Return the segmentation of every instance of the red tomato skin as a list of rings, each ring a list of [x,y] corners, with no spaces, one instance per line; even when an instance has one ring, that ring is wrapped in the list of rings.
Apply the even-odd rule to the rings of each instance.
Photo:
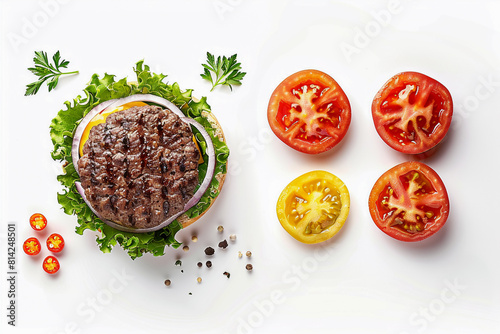
[[[451,124],[453,112],[453,100],[451,95],[446,87],[436,80],[421,73],[415,72],[403,72],[395,75],[385,83],[375,96],[372,103],[372,115],[376,131],[385,143],[395,150],[407,154],[418,154],[423,153],[433,148],[443,140],[447,133]],[[400,142],[401,138],[387,129],[387,123],[380,108],[392,105],[387,103],[387,99],[399,92],[401,94],[406,86],[411,84],[416,85],[417,93],[409,97],[409,100],[413,97],[417,109],[423,112],[424,108],[420,104],[420,97],[427,95],[426,91],[433,93],[428,95],[432,101],[437,101],[438,110],[433,109],[431,122],[435,123],[433,129],[428,136],[422,136],[417,143],[412,141],[408,142]],[[423,133],[421,129],[419,133]],[[427,101],[424,101],[424,106]]]
[[[450,208],[449,198],[443,181],[435,171],[424,163],[415,161],[401,163],[393,167],[383,174],[376,182],[371,191],[369,198],[369,209],[372,219],[377,227],[386,234],[395,239],[406,242],[415,242],[423,240],[433,235],[442,228],[448,219]],[[442,199],[441,206],[438,211],[439,216],[434,223],[427,226],[423,232],[412,234],[390,226],[384,223],[383,214],[380,209],[381,206],[379,200],[381,192],[387,184],[388,179],[395,176],[399,177],[413,171],[415,171],[425,176],[440,195]]]
[[[281,141],[290,147],[300,152],[308,154],[317,154],[325,152],[336,146],[344,137],[349,127],[351,120],[351,107],[348,98],[338,83],[332,77],[321,71],[312,69],[297,72],[284,79],[276,88],[272,94],[268,106],[268,121],[272,130]],[[280,104],[283,102],[284,96],[290,95],[290,90],[303,84],[316,84],[321,82],[321,86],[331,86],[333,91],[338,92],[338,99],[340,106],[336,106],[341,110],[339,117],[340,119],[339,124],[334,126],[328,125],[329,130],[335,127],[339,129],[333,129],[334,133],[332,136],[326,129],[322,129],[318,132],[323,132],[324,137],[319,140],[308,142],[306,140],[290,139],[289,135],[284,128],[284,125],[278,120],[280,111]]]

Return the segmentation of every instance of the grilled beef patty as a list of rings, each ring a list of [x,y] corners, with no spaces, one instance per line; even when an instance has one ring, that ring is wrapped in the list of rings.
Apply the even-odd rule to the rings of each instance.
[[[95,210],[104,218],[128,227],[147,228],[156,226],[168,218],[183,210],[184,206],[192,196],[198,182],[198,167],[199,153],[193,141],[193,134],[189,125],[180,120],[179,116],[167,109],[155,106],[141,106],[113,113],[107,117],[106,122],[93,127],[83,149],[83,155],[78,162],[79,173],[86,196]]]

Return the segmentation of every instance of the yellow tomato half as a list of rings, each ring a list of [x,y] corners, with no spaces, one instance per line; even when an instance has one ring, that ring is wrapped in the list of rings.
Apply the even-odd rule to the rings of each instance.
[[[319,170],[307,173],[300,176],[287,185],[279,197],[277,204],[277,215],[280,222],[284,229],[293,237],[299,241],[309,244],[318,243],[328,240],[340,230],[346,221],[349,212],[350,202],[350,198],[348,190],[345,184],[336,176],[328,172]]]

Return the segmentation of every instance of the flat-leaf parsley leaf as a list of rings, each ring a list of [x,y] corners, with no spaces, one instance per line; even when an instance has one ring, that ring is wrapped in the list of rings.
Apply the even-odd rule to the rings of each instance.
[[[236,61],[237,54],[235,54],[230,57],[222,56],[224,57],[218,56],[216,60],[214,56],[207,51],[207,64],[201,64],[204,68],[204,73],[200,76],[212,83],[212,87],[211,92],[218,85],[228,85],[232,91],[232,85],[241,85],[241,81],[246,74],[247,73],[239,71],[241,68],[241,64]]]
[[[27,69],[40,78],[36,81],[27,85],[26,89],[25,96],[34,95],[38,92],[39,89],[45,81],[49,80],[47,84],[49,92],[57,86],[60,75],[76,74],[80,72],[76,71],[68,72],[61,72],[60,68],[67,68],[69,61],[61,59],[59,50],[52,57],[54,64],[51,64],[45,51],[35,51],[35,56],[33,59],[35,66]]]

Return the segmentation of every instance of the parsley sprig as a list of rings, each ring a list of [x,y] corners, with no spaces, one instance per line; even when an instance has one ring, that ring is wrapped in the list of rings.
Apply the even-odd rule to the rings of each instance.
[[[232,85],[241,85],[241,81],[246,74],[247,73],[239,71],[241,68],[241,64],[236,60],[237,54],[235,54],[230,57],[222,56],[224,57],[218,56],[217,59],[211,53],[207,52],[207,64],[201,64],[204,68],[204,73],[200,76],[212,83],[212,87],[211,92],[217,85],[228,85],[232,91]]]
[[[61,59],[59,50],[52,57],[54,64],[51,64],[45,51],[35,51],[35,56],[33,59],[35,66],[27,69],[40,78],[38,80],[27,85],[26,89],[25,96],[35,95],[45,81],[49,80],[47,83],[49,92],[56,87],[60,76],[79,73],[78,71],[66,72],[61,72],[61,68],[67,68],[69,61]]]

